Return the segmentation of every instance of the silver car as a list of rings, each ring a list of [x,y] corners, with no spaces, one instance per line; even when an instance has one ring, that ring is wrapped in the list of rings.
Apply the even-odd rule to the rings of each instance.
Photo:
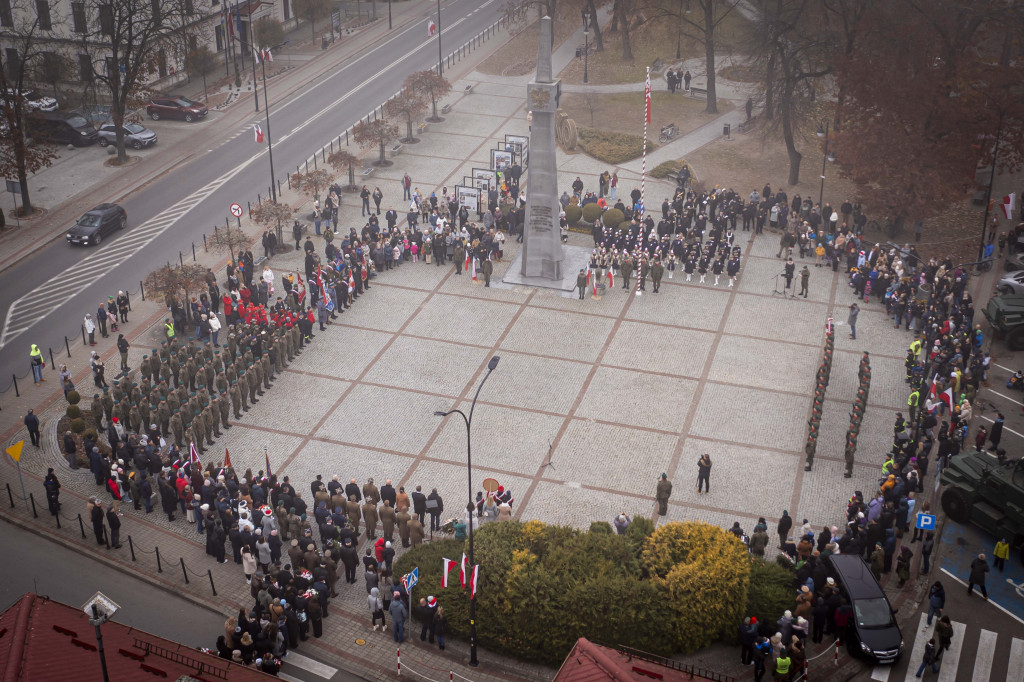
[[[151,130],[137,123],[125,123],[123,127],[124,133],[125,145],[137,150],[157,144],[157,134]],[[99,145],[105,147],[116,142],[116,125],[108,122],[99,128]]]
[[[997,292],[1009,294],[1020,294],[1024,293],[1024,270],[1017,270],[1019,271],[1009,272],[999,280],[996,286]]]

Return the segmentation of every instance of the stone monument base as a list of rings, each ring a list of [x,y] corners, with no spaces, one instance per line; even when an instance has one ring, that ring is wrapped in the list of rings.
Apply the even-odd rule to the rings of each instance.
[[[553,280],[540,277],[525,277],[521,274],[523,249],[519,251],[509,266],[506,274],[502,280],[503,284],[539,287],[567,292],[573,291],[576,286],[576,280],[580,269],[586,269],[593,249],[577,246],[563,245],[564,259],[562,263],[563,280]]]

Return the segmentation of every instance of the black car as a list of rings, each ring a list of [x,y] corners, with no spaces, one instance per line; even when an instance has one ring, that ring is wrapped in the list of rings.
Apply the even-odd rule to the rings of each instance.
[[[117,204],[105,203],[97,206],[85,213],[67,233],[66,238],[70,244],[95,245],[97,246],[101,244],[103,237],[110,235],[114,232],[125,228],[127,224],[127,218],[125,210]]]
[[[894,612],[883,590],[872,574],[869,567],[859,555],[831,555],[827,560],[831,576],[835,578],[843,597],[848,601],[853,611],[847,626],[846,643],[851,656],[862,656],[878,664],[894,664],[904,652],[903,638],[894,616]]]

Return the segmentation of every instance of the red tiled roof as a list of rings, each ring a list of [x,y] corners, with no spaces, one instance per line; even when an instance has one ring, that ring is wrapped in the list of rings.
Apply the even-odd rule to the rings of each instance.
[[[0,616],[0,682],[55,682],[101,680],[102,676],[94,628],[81,610],[29,592]],[[197,680],[237,682],[263,682],[272,678],[265,674],[198,651],[140,630],[111,621],[101,627],[108,676],[112,680],[173,680],[187,674]]]
[[[572,651],[563,663],[553,682],[649,682],[653,680],[663,680],[671,682],[696,679],[688,674],[648,661],[635,658],[631,659],[620,651],[595,644],[584,638],[579,638]]]

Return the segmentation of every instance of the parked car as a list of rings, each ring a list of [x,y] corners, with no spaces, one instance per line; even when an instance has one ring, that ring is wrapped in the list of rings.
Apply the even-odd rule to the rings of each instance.
[[[96,142],[98,138],[98,133],[91,123],[80,114],[69,112],[54,111],[52,112],[33,112],[25,116],[26,129],[30,137],[34,138],[41,142],[50,143],[71,144],[77,146],[85,146]]]
[[[827,560],[830,575],[835,578],[843,597],[848,601],[853,611],[847,625],[846,644],[851,657],[861,656],[877,664],[894,664],[904,652],[904,642],[893,611],[884,591],[874,577],[865,561],[857,554],[830,555]]]
[[[97,246],[101,244],[103,237],[125,228],[127,224],[127,218],[125,210],[120,205],[109,203],[103,203],[86,212],[67,233],[66,238],[69,244],[93,245]]]
[[[20,94],[24,101],[24,111],[31,111],[36,110],[49,112],[57,110],[58,106],[58,101],[54,98],[40,95],[34,90],[29,89],[27,90],[21,90]],[[9,87],[8,94],[14,94],[15,90]]]
[[[1000,279],[995,287],[997,291],[1004,294],[1020,294],[1024,293],[1024,270],[1009,272]]]
[[[155,145],[157,141],[157,134],[151,130],[137,123],[125,123],[123,127],[124,133],[125,145],[138,149]],[[105,147],[116,142],[116,125],[109,121],[99,129],[99,145]]]
[[[147,107],[147,113],[153,121],[163,118],[174,118],[191,122],[205,117],[208,113],[207,106],[183,96],[157,96],[152,98],[150,103]]]

